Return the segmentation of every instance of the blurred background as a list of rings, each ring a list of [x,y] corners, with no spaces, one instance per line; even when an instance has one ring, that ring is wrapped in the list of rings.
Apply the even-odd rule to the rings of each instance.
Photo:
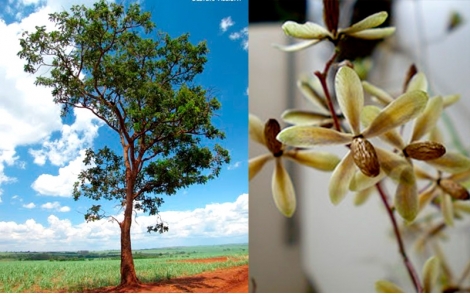
[[[378,197],[373,197],[361,207],[354,207],[352,195],[337,206],[330,204],[327,189],[330,174],[295,165],[287,166],[295,187],[297,198],[297,210],[293,218],[287,219],[278,212],[272,199],[271,186],[273,162],[269,162],[250,183],[249,215],[250,285],[250,292],[374,292],[374,282],[382,278],[394,281],[407,291],[414,291],[398,251],[389,219]],[[368,80],[393,94],[401,92],[405,74],[412,63],[426,73],[432,94],[461,94],[461,99],[456,106],[448,108],[440,123],[445,130],[449,126],[457,128],[455,136],[445,134],[450,141],[450,148],[462,148],[468,153],[470,145],[470,80],[470,58],[468,51],[470,44],[470,5],[465,1],[392,0],[388,1],[341,0],[340,27],[344,27],[377,11],[388,10],[390,24],[398,28],[394,36],[379,44],[355,45],[347,58],[371,56],[371,69]],[[308,20],[322,24],[322,1],[271,1],[255,6],[255,1],[249,2],[249,81],[250,111],[264,121],[275,117],[279,122],[282,111],[292,108],[312,109],[295,85],[300,74],[311,74],[317,70],[322,70],[333,49],[326,41],[300,52],[286,53],[276,49],[271,44],[289,44],[296,41],[284,35],[281,26],[284,21],[293,20],[302,23]],[[443,243],[443,250],[455,273],[461,273],[470,259],[470,224],[467,218],[446,231],[449,241]],[[420,274],[425,258],[414,251],[412,243],[407,243],[407,251]],[[266,148],[250,140],[250,158],[267,152]],[[341,156],[345,154],[345,147],[327,148]],[[451,25],[456,16],[460,19],[457,25]]]

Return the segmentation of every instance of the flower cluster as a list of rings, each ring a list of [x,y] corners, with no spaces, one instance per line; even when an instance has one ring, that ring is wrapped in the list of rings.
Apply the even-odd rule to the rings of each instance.
[[[272,192],[275,204],[279,211],[285,216],[290,217],[294,214],[296,207],[296,201],[294,188],[289,175],[284,167],[281,158],[286,158],[306,166],[325,171],[330,171],[334,169],[339,162],[339,158],[335,155],[325,152],[312,150],[286,149],[286,146],[275,139],[280,131],[280,124],[274,119],[269,119],[264,125],[258,117],[251,114],[249,116],[249,134],[251,139],[265,146],[270,152],[259,156],[249,160],[249,180],[255,177],[267,162],[271,160],[275,160],[275,165],[272,180]]]
[[[439,213],[425,216],[421,219],[432,219],[439,218],[442,222],[430,231],[439,231],[448,226],[453,226],[455,220],[461,218],[462,213],[470,213],[468,185],[470,178],[470,158],[447,147],[437,123],[445,109],[460,100],[458,95],[430,95],[427,77],[413,65],[407,73],[402,93],[396,97],[360,78],[352,63],[348,61],[335,65],[334,91],[330,91],[327,79],[340,47],[341,40],[348,37],[370,40],[386,38],[394,33],[394,27],[379,28],[388,16],[386,12],[378,12],[346,28],[338,28],[339,11],[338,0],[324,0],[324,21],[326,28],[312,22],[301,24],[291,21],[284,22],[282,28],[286,35],[303,40],[298,43],[288,46],[275,46],[284,51],[296,51],[304,49],[326,40],[335,45],[335,53],[327,62],[323,72],[315,72],[315,76],[302,76],[297,83],[299,89],[314,106],[315,110],[293,109],[285,110],[281,115],[282,120],[290,125],[282,130],[277,120],[271,118],[265,123],[250,113],[249,126],[250,138],[266,147],[269,152],[249,160],[249,176],[250,180],[271,160],[275,161],[272,183],[272,191],[274,202],[281,213],[288,217],[294,215],[296,204],[296,196],[290,177],[282,163],[283,158],[324,171],[332,171],[328,185],[330,201],[338,205],[350,191],[356,193],[356,204],[363,204],[375,190],[382,200],[390,217],[403,260],[417,291],[430,291],[438,279],[441,256],[429,258],[423,269],[423,281],[419,280],[406,254],[394,213],[398,212],[409,229],[418,223],[417,218],[429,209],[437,209]],[[341,159],[332,154],[316,149],[326,145],[345,145],[346,153]],[[402,292],[399,287],[385,280],[375,283],[378,292]],[[384,183],[396,187],[392,205],[388,195],[382,187]],[[422,241],[431,235],[438,235],[428,231]],[[366,103],[368,96],[373,103]]]

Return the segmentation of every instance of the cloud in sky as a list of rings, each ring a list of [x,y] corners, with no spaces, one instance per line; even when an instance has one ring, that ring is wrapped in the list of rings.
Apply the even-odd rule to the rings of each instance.
[[[0,134],[3,138],[0,142],[0,185],[11,178],[3,172],[5,165],[11,166],[20,159],[14,150],[19,146],[38,143],[51,133],[61,128],[60,107],[52,101],[50,89],[43,87],[38,87],[34,85],[35,76],[23,72],[24,61],[16,55],[20,48],[18,39],[23,30],[34,30],[34,25],[42,25],[47,23],[47,9],[41,9],[19,22],[8,24],[0,20],[0,34],[4,43],[9,45],[0,47],[0,91]]]
[[[229,38],[234,41],[239,40],[241,41],[242,46],[244,50],[248,50],[248,28],[246,27],[241,30],[237,32],[234,32],[229,35]]]
[[[77,181],[77,177],[80,172],[86,168],[83,162],[85,155],[85,149],[79,151],[79,156],[73,160],[68,163],[68,165],[60,168],[57,175],[45,174],[40,175],[33,183],[31,187],[40,194],[50,196],[70,197],[72,193],[73,188],[73,184]]]
[[[234,163],[229,165],[227,168],[229,170],[233,170],[240,167],[242,163],[241,161],[238,161]]]
[[[236,23],[232,20],[231,16],[229,16],[227,17],[222,19],[220,22],[219,26],[222,32],[226,32],[229,28],[235,24]]]
[[[228,36],[230,40],[235,41],[240,41],[242,47],[246,52],[248,49],[248,28],[247,27],[235,32],[231,32]],[[229,17],[223,18],[220,22],[219,26],[222,32],[224,33],[228,31],[229,29],[235,25],[235,23],[230,16]]]
[[[31,203],[22,205],[24,208],[31,209],[36,207],[36,206],[32,201]]]
[[[48,137],[42,144],[42,149],[29,149],[29,153],[34,157],[34,163],[43,166],[48,158],[52,165],[61,166],[73,159],[79,151],[92,146],[93,140],[97,137],[99,127],[104,123],[99,120],[89,111],[85,109],[73,109],[75,117],[75,122],[71,125],[62,125],[61,132],[61,137],[58,139],[52,140]]]
[[[52,210],[60,212],[68,212],[70,211],[70,207],[66,206],[61,206],[59,202],[55,201],[56,202],[48,202],[42,205],[41,204],[41,208],[49,210]]]
[[[242,194],[233,202],[207,204],[205,207],[187,211],[169,211],[161,212],[161,217],[169,226],[169,232],[162,234],[147,234],[147,226],[155,224],[155,216],[142,215],[136,217],[132,227],[133,248],[152,248],[185,244],[185,240],[190,240],[194,244],[211,244],[215,240],[222,240],[226,243],[248,242],[248,194]],[[0,221],[0,252],[13,249],[20,251],[32,250],[37,251],[64,250],[78,250],[87,249],[91,250],[118,249],[120,236],[119,227],[116,223],[108,220],[103,220],[95,222],[83,222],[75,226],[67,219],[62,219],[52,214],[47,219],[47,225],[42,225],[33,219],[29,219],[22,223]],[[49,202],[40,207],[51,209],[57,209],[64,208],[57,202]]]

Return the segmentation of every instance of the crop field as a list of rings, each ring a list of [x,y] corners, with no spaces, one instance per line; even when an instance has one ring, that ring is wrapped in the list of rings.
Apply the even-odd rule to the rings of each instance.
[[[0,262],[0,292],[82,292],[88,289],[93,289],[108,286],[118,285],[120,281],[120,261],[114,255],[118,251],[100,252],[104,256],[111,256],[115,258],[93,258],[82,260],[12,260],[5,257],[18,255],[4,253]],[[134,251],[136,272],[140,280],[145,283],[153,282],[191,275],[214,270],[248,264],[248,244],[234,245],[191,247],[168,248]],[[189,262],[195,259],[204,259],[218,257],[214,262]],[[139,258],[140,255],[146,258]]]

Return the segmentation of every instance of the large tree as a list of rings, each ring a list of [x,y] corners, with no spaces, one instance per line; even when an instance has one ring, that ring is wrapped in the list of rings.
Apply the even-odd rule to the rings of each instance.
[[[118,201],[123,206],[124,216],[122,220],[115,219],[121,230],[121,286],[139,285],[134,267],[131,244],[131,228],[133,213],[136,209],[156,216],[155,225],[148,227],[148,231],[162,232],[169,229],[158,217],[159,208],[163,201],[160,195],[172,195],[180,188],[193,184],[202,184],[218,176],[222,165],[229,162],[229,152],[216,143],[225,135],[212,124],[211,118],[220,107],[218,100],[192,79],[203,71],[208,50],[204,41],[194,45],[190,43],[188,33],[173,39],[167,33],[156,32],[149,12],[143,12],[136,3],[127,7],[99,0],[93,7],[73,6],[70,11],[50,14],[50,20],[55,26],[53,30],[47,30],[45,26],[39,27],[33,32],[25,32],[20,40],[22,50],[17,54],[26,61],[25,72],[36,73],[42,67],[46,67],[48,72],[36,78],[36,84],[52,88],[53,100],[62,106],[62,114],[66,115],[74,108],[88,109],[118,135],[123,154],[117,155],[114,148],[105,147],[97,151],[87,150],[84,162],[89,167],[80,173],[73,189],[73,198],[87,197],[97,201],[104,199]],[[109,217],[99,204],[91,206],[85,216],[87,222]]]

